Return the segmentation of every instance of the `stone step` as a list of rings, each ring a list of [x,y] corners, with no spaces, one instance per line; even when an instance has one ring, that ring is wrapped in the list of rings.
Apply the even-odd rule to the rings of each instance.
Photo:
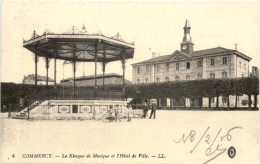
[[[27,115],[19,114],[14,115],[17,116],[27,117]]]
[[[27,115],[26,117],[17,115],[11,118],[16,119],[27,119]]]

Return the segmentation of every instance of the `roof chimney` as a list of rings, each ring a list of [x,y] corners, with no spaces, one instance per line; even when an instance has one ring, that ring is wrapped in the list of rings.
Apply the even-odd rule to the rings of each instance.
[[[154,58],[159,56],[161,55],[157,52],[152,52],[152,58]]]
[[[235,50],[237,50],[237,45],[239,44],[235,44]]]

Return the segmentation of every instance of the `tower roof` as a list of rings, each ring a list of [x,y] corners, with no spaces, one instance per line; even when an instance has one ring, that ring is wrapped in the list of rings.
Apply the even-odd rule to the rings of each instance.
[[[190,35],[190,31],[191,27],[190,27],[188,19],[186,19],[185,25],[183,29],[184,29],[184,35],[182,43],[184,43],[188,42],[192,43],[192,39]]]
[[[187,18],[185,24],[184,28],[190,28],[189,21]]]

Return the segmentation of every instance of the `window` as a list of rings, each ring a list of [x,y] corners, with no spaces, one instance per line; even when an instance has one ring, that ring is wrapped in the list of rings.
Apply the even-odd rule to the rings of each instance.
[[[226,65],[227,63],[227,57],[223,57],[223,64]]]
[[[169,77],[165,77],[165,81],[168,82],[169,81]]]
[[[190,69],[190,62],[187,62],[186,64],[186,68],[189,69]]]
[[[197,79],[202,79],[202,74],[198,74],[197,77]]]
[[[156,79],[157,82],[160,82],[160,78],[158,76]]]
[[[241,62],[239,62],[239,69],[241,69]]]
[[[214,79],[215,77],[215,73],[210,73],[210,78]]]
[[[166,71],[169,71],[169,63],[166,63]]]
[[[140,79],[137,79],[137,83],[139,84],[140,83]]]
[[[179,70],[179,63],[176,63],[176,70]]]
[[[186,80],[190,80],[190,76],[188,74],[186,77]]]
[[[146,65],[146,73],[150,72],[149,71],[149,65]]]
[[[223,71],[225,72],[222,72],[222,78],[227,78],[227,72]]]
[[[147,78],[145,78],[145,82],[148,83],[149,81],[149,79]]]
[[[210,59],[210,65],[213,66],[214,66],[214,59]]]
[[[140,71],[140,67],[137,68],[137,72],[139,75]]]
[[[157,64],[157,72],[160,72],[160,66],[161,65]]]
[[[198,67],[202,67],[202,61],[198,61]]]
[[[244,64],[244,69],[246,72],[246,64]]]
[[[176,81],[180,80],[179,76],[176,76],[175,79]]]

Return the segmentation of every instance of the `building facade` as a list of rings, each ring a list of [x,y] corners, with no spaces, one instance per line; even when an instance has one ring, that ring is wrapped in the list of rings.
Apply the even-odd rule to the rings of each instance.
[[[34,86],[35,82],[35,75],[33,74],[31,74],[27,76],[24,76],[24,79],[22,80],[22,84],[33,84]],[[37,80],[39,85],[46,85],[47,81],[47,77],[45,76],[41,76],[37,74]],[[54,80],[50,78],[48,78],[48,85],[54,85]]]
[[[98,86],[102,86],[104,81],[104,85],[119,85],[123,83],[123,79],[122,75],[117,74],[113,73],[108,73],[110,74],[105,74],[104,76],[101,74],[97,75],[97,84]],[[76,86],[95,86],[95,76],[93,75],[89,76],[76,77],[75,82],[76,82]],[[66,78],[68,79],[61,80],[60,85],[73,86],[73,78]],[[131,81],[127,80],[125,80],[125,84],[131,84]]]
[[[184,28],[184,36],[182,41],[180,45],[180,50],[176,50],[171,54],[157,57],[144,61],[132,64],[132,83],[143,83],[164,82],[168,81],[191,80],[213,78],[231,78],[246,77],[250,76],[249,69],[249,63],[251,58],[240,52],[236,50],[228,49],[222,47],[218,47],[204,50],[194,51],[194,44],[190,35],[190,25],[187,19]],[[202,101],[197,100],[195,101],[200,102],[205,106],[208,100]],[[173,104],[168,100],[163,100],[167,102],[161,104]],[[189,107],[189,100],[185,100]],[[214,97],[211,102],[214,104]]]

